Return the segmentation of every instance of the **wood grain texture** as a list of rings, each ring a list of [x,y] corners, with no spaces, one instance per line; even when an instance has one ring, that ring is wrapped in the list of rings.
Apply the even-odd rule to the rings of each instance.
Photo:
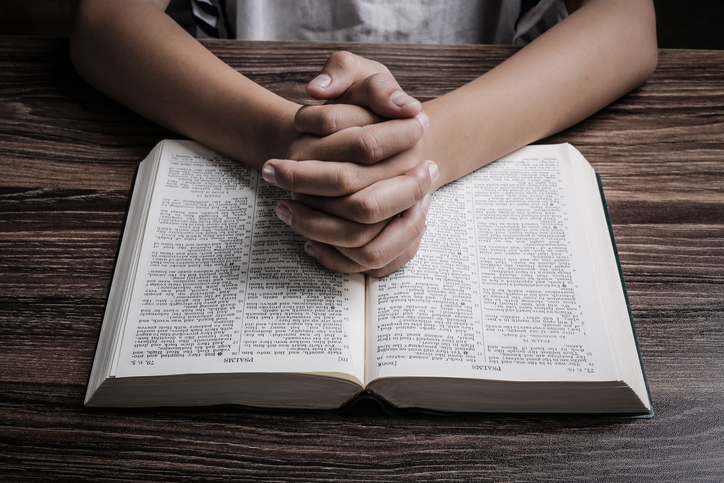
[[[39,480],[106,480],[389,481],[724,481],[724,52],[661,51],[658,70],[645,85],[584,122],[545,141],[574,143],[602,176],[657,415],[651,420],[510,417],[446,418],[427,416],[390,417],[366,402],[341,414],[244,412],[235,409],[86,411],[82,406],[134,170],[158,140],[176,136],[121,107],[89,87],[75,74],[67,55],[67,39],[0,38],[0,408],[0,479],[8,481]],[[464,84],[514,53],[511,47],[224,42],[210,40],[206,45],[229,64],[281,95],[306,103],[303,89],[332,51],[344,48],[386,63],[409,93],[426,101]]]

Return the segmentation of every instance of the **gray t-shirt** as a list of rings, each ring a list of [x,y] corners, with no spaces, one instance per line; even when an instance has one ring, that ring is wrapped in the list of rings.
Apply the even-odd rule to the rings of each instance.
[[[187,22],[187,29],[199,38],[210,37],[269,40],[352,41],[365,42],[515,44],[524,45],[568,15],[563,0],[240,0],[173,0],[169,9],[170,13],[186,6],[190,7],[192,23]]]

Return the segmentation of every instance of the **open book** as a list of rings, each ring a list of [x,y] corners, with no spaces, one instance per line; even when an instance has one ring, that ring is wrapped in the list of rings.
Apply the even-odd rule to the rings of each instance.
[[[370,394],[393,407],[456,412],[651,413],[650,398],[598,178],[582,155],[568,144],[527,147],[436,191],[427,220],[428,228],[415,259],[384,279],[329,272],[302,251],[304,240],[275,217],[276,202],[289,194],[267,184],[255,171],[189,141],[163,141],[141,162],[135,183],[85,401],[86,406],[190,406],[232,404],[255,407],[333,409]]]

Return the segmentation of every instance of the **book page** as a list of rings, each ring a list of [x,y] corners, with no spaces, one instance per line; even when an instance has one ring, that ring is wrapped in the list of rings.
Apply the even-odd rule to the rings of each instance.
[[[276,218],[275,209],[277,201],[288,194],[266,183],[256,171],[190,142],[165,141],[127,318],[124,338],[117,362],[116,377],[143,375],[238,372],[343,373],[352,375],[362,382],[364,371],[364,281],[361,275],[351,276],[329,272],[303,253],[303,239]]]
[[[409,376],[456,377],[527,381],[607,380],[615,374],[595,281],[586,275],[594,272],[586,240],[567,145],[527,147],[437,191],[428,216],[428,228],[416,258],[400,270],[382,279],[369,279],[368,312],[377,318],[369,321],[368,381],[380,377]],[[600,196],[591,166],[592,185],[584,187],[595,196]]]

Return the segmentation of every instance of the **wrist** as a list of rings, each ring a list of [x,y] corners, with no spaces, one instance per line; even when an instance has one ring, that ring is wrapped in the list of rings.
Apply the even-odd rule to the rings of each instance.
[[[423,111],[427,114],[430,120],[429,127],[423,137],[413,149],[416,151],[415,157],[420,161],[431,160],[435,162],[440,172],[439,176],[432,186],[430,192],[433,192],[442,186],[457,179],[459,176],[455,168],[455,158],[450,151],[451,146],[448,141],[454,134],[448,127],[450,120],[444,118],[444,112],[432,101],[428,101],[422,104]]]
[[[285,159],[289,150],[290,145],[300,135],[295,126],[295,115],[302,105],[281,98],[281,101],[265,120],[266,124],[263,127],[260,134],[259,141],[262,147],[259,160],[262,166],[268,160],[274,158],[281,159]]]
[[[233,158],[258,170],[262,167],[267,160],[273,158],[283,158],[286,154],[289,145],[298,135],[294,125],[294,116],[300,105],[272,94],[273,98],[269,99],[256,109],[246,109],[240,112],[240,122],[234,126],[234,132],[229,133],[230,138],[234,140],[234,149]],[[243,130],[243,136],[239,131]]]
[[[471,102],[470,96],[458,89],[438,98],[423,103],[423,108],[430,118],[430,128],[423,139],[424,159],[430,159],[436,162],[440,170],[440,176],[432,188],[436,189],[456,180],[510,152],[509,146],[516,144],[508,138],[517,136],[515,130],[501,130],[498,125],[499,121],[494,114],[494,109],[487,110]]]

